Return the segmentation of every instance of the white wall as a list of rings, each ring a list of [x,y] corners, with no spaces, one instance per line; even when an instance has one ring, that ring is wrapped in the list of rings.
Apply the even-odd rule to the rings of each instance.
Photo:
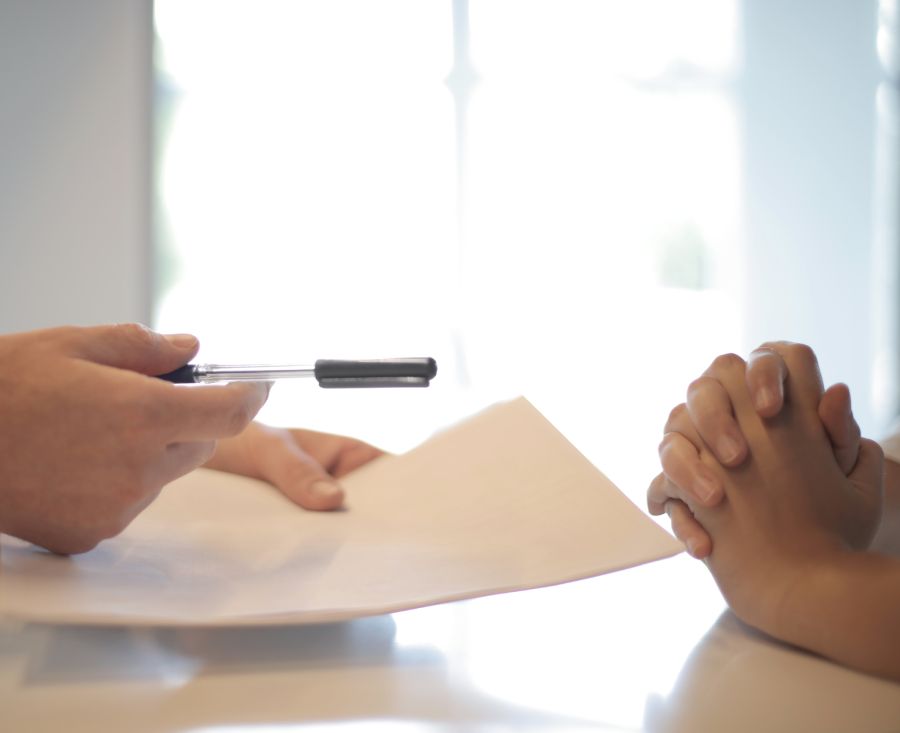
[[[152,3],[147,0],[0,0],[0,333],[62,323],[83,324],[150,319],[150,169],[152,53]]]

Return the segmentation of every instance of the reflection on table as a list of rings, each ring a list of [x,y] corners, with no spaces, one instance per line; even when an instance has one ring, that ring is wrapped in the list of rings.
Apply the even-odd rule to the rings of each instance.
[[[350,731],[529,730],[688,731],[891,731],[900,723],[900,686],[861,675],[777,643],[744,626],[727,611],[703,565],[684,556],[578,583],[330,625],[221,629],[176,629],[8,625],[0,627],[0,707],[6,731],[190,731],[194,733],[273,733],[297,729]]]

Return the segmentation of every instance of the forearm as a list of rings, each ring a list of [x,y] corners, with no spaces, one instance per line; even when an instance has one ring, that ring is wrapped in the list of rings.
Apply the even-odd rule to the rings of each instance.
[[[781,639],[863,672],[900,681],[900,559],[870,552],[842,554],[804,574],[802,579],[786,597],[774,629],[765,629]]]
[[[884,477],[884,508],[882,520],[871,546],[874,551],[900,557],[900,464],[886,459]]]

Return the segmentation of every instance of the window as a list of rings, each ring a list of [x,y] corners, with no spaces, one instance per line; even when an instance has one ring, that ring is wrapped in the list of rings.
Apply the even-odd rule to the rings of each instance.
[[[756,33],[736,0],[610,0],[553,0],[429,3],[412,0],[204,1],[158,0],[158,259],[156,327],[200,334],[205,362],[310,362],[321,357],[435,356],[440,373],[428,392],[335,392],[296,382],[278,384],[261,419],[359,435],[392,450],[403,450],[426,438],[434,429],[499,399],[524,393],[639,504],[656,464],[655,447],[667,412],[716,353],[751,349],[759,335],[801,339],[820,315],[820,298],[800,326],[776,318],[789,293],[779,293],[764,329],[746,314],[766,288],[743,234],[747,213],[746,86],[743,43]],[[865,418],[866,393],[856,412]]]

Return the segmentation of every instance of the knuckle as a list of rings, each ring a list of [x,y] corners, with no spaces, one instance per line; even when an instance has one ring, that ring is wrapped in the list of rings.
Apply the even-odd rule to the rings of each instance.
[[[760,345],[751,351],[751,356],[764,357],[770,357],[778,354],[777,350],[773,346],[771,342],[767,342]]]
[[[692,382],[688,389],[687,402],[688,407],[686,419],[690,421],[690,425],[704,435],[709,429],[720,429],[730,413],[730,398],[724,384],[717,379],[709,377],[704,377]]]
[[[754,350],[751,354],[747,364],[747,371],[749,375],[754,375],[758,378],[765,378],[773,372],[780,372],[784,365],[784,358],[781,352],[775,349],[762,346]],[[753,376],[747,378],[753,378]]]
[[[743,371],[745,367],[745,362],[741,357],[734,353],[726,353],[718,356],[714,359],[711,365],[711,371],[718,372],[726,372],[738,369]]]
[[[673,442],[676,438],[676,434],[671,431],[667,431],[658,445],[658,453],[661,461],[664,461],[673,448]]]
[[[867,438],[860,438],[860,447],[872,452],[873,457],[880,461],[884,460],[884,450],[878,442]]]
[[[668,432],[659,443],[657,447],[657,452],[660,459],[662,459],[664,453],[667,448],[669,437],[668,439]]]
[[[671,427],[674,426],[683,420],[687,414],[687,407],[685,403],[680,403],[671,409],[668,416],[665,427],[665,432],[671,432]]]
[[[647,496],[648,500],[653,500],[658,499],[661,495],[660,486],[665,480],[665,475],[662,473],[658,473],[652,480],[647,490]]]
[[[756,351],[762,351],[778,353],[792,346],[792,343],[784,340],[774,340],[772,341],[765,341],[757,347]]]
[[[797,343],[788,347],[787,350],[791,358],[805,364],[817,364],[817,358],[813,349],[809,345]]]
[[[659,458],[665,479],[658,488],[659,494],[668,497],[680,497],[682,492],[682,484],[688,483],[691,469],[690,459],[682,452],[674,449],[674,444],[670,442],[661,449]]]
[[[851,412],[852,396],[849,388],[845,383],[839,382],[831,386],[830,390],[836,394],[842,402],[846,403],[847,410]]]
[[[139,323],[125,323],[123,324],[118,324],[116,328],[123,338],[131,342],[137,347],[142,347],[147,348],[155,346],[157,342],[157,335],[147,327]]]
[[[765,348],[780,353],[790,349],[799,343],[783,339],[775,339],[777,340],[765,341],[759,348]]]
[[[651,484],[648,490],[647,495],[648,501],[661,506],[671,499],[676,498],[677,495],[676,488],[671,482],[667,474],[661,472]]]
[[[717,383],[715,379],[705,375],[692,380],[689,384],[687,390],[687,395],[689,400],[696,400],[698,395],[703,393],[712,387]]]

